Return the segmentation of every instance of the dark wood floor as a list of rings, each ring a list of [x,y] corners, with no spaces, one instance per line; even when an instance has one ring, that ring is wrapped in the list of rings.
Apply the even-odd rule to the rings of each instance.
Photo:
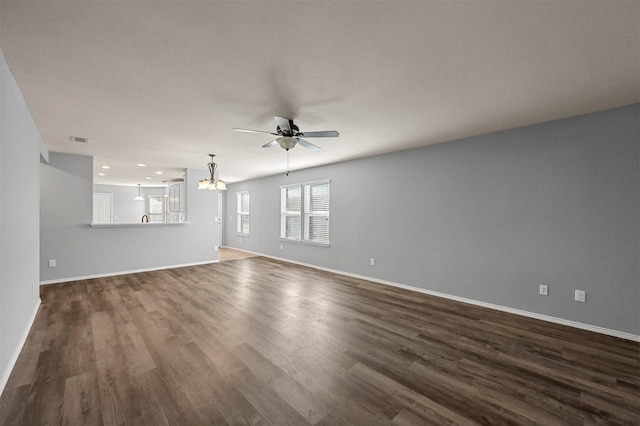
[[[27,341],[0,401],[0,424],[136,425],[263,424],[279,425],[474,424],[638,424],[640,420],[640,347],[637,343],[257,257],[215,264],[51,285],[42,289],[43,302]]]

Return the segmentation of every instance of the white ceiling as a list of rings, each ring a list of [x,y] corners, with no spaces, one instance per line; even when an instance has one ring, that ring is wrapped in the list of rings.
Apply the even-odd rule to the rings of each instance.
[[[1,1],[0,44],[49,150],[94,156],[95,174],[103,163],[111,166],[104,177],[96,176],[101,183],[159,183],[163,178],[180,176],[181,167],[205,169],[209,153],[216,153],[222,178],[230,182],[285,172],[287,155],[280,148],[262,149],[271,136],[233,132],[233,127],[275,131],[274,114],[294,118],[302,131],[339,130],[338,139],[312,139],[323,151],[313,153],[297,146],[291,153],[292,170],[389,152],[621,106],[640,101],[640,1],[195,1]],[[90,144],[71,143],[69,136],[89,137]]]

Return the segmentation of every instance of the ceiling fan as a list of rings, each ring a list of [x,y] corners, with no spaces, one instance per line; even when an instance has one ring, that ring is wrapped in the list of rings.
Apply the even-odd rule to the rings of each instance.
[[[303,137],[307,138],[326,137],[338,137],[339,133],[334,130],[328,131],[300,132],[298,126],[294,123],[292,119],[276,116],[274,116],[277,125],[275,133],[273,132],[234,128],[234,131],[253,133],[261,133],[273,135],[278,137],[262,146],[264,148],[269,148],[278,145],[287,151],[293,148],[298,144],[311,151],[319,151],[321,148],[301,138]]]

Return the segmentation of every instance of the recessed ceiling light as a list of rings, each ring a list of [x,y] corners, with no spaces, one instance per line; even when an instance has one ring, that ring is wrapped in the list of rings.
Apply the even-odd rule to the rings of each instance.
[[[100,167],[103,169],[108,169],[111,167],[107,165],[104,165]]]
[[[162,171],[156,171],[155,174],[160,175],[164,174],[163,173]]]
[[[135,164],[140,167],[146,167],[146,164],[140,163]]]
[[[105,176],[105,173],[98,173],[99,176]]]
[[[145,177],[145,179],[150,180],[153,178],[151,177]]]

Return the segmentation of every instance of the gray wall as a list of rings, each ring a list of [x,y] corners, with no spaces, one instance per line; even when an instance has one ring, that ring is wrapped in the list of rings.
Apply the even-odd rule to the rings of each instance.
[[[51,152],[50,163],[41,165],[40,268],[40,277],[43,282],[66,280],[75,278],[194,263],[203,263],[218,260],[218,253],[214,250],[218,233],[214,220],[217,210],[217,197],[210,192],[197,190],[197,181],[207,177],[207,171],[188,169],[186,173],[188,225],[157,227],[111,228],[93,228],[89,225],[92,219],[92,157]],[[57,265],[54,269],[48,267],[48,259],[55,259]]]
[[[18,350],[28,330],[32,316],[39,300],[38,288],[39,276],[39,161],[42,139],[1,51],[0,54],[0,255],[0,393],[4,386]]]
[[[229,185],[227,196],[225,245],[233,247],[511,308],[629,333],[640,335],[639,213],[639,166],[640,104],[401,152],[362,159]],[[331,178],[331,246],[327,248],[279,241],[279,186],[285,184]],[[235,193],[244,189],[251,192],[250,237],[241,237],[235,234]],[[574,289],[587,290],[587,303],[573,302]],[[549,284],[549,297],[538,296],[538,284]],[[376,266],[368,264],[371,257],[376,257]]]

